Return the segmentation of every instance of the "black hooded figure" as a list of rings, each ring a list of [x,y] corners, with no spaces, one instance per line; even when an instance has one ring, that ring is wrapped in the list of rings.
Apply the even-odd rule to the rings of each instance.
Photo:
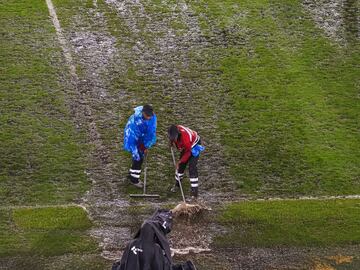
[[[181,265],[174,265],[172,261],[169,243],[166,236],[172,229],[172,215],[171,211],[163,209],[159,209],[148,219],[144,221],[144,222],[132,241],[127,246],[120,261],[114,263],[112,270],[197,270],[190,260]]]

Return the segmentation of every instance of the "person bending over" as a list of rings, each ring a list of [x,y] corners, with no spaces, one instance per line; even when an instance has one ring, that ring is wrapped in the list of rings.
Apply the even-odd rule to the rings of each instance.
[[[191,187],[191,191],[192,199],[197,199],[198,195],[198,188],[199,184],[198,175],[197,165],[200,153],[205,149],[201,144],[201,139],[197,132],[192,130],[191,129],[181,125],[171,125],[168,129],[168,135],[171,146],[175,146],[181,152],[179,161],[176,163],[175,184],[171,191],[176,192],[179,186],[179,181],[181,181],[184,175],[187,164],[189,164],[189,175]]]
[[[128,177],[131,183],[137,187],[142,189],[143,185],[141,181],[140,182],[141,169],[144,157],[147,153],[148,149],[154,145],[156,141],[157,118],[150,105],[146,105],[142,106],[139,106],[134,109],[135,113],[129,118],[124,130],[124,142],[123,146],[124,150],[130,152],[132,155],[132,164],[129,173]]]

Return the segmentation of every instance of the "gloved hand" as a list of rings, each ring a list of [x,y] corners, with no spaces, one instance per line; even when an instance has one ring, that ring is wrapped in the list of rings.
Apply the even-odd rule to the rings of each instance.
[[[146,154],[147,153],[147,149],[142,142],[139,146],[140,153],[141,152]]]
[[[173,147],[176,148],[175,142],[170,140],[169,141],[169,147]]]

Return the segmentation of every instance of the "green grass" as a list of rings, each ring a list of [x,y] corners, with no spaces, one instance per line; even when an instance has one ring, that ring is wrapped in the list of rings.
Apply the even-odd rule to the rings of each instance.
[[[321,30],[316,28],[312,20],[301,7],[300,1],[199,1],[191,5],[199,14],[204,14],[207,19],[202,22],[203,30],[210,32],[212,28],[219,29],[227,36],[229,42],[227,48],[217,48],[212,61],[222,70],[219,79],[226,90],[225,110],[219,122],[218,132],[223,133],[223,143],[227,153],[227,159],[240,192],[263,194],[358,194],[360,190],[360,152],[358,131],[360,114],[359,89],[359,42],[347,47],[341,47],[325,38]],[[237,41],[243,42],[237,45]]]
[[[136,19],[138,31],[134,31],[112,6],[101,0],[96,10],[106,17],[104,29],[95,23],[94,13],[87,14],[88,9],[94,8],[92,1],[56,0],[54,2],[64,33],[73,35],[75,31],[107,31],[116,38],[121,60],[113,58],[104,74],[104,85],[112,97],[125,96],[121,101],[109,98],[105,107],[95,106],[93,112],[104,144],[111,152],[111,161],[116,164],[115,174],[119,177],[119,193],[142,192],[122,182],[130,164],[130,156],[121,150],[122,130],[134,107],[148,102],[154,105],[159,121],[159,142],[151,151],[149,162],[149,193],[161,193],[165,200],[171,197],[182,198],[167,191],[174,180],[170,153],[166,143],[166,128],[173,123],[182,123],[199,131],[202,137],[217,144],[218,133],[223,140],[225,156],[208,146],[200,165],[202,181],[206,182],[208,174],[206,157],[217,155],[223,159],[221,166],[229,166],[239,193],[292,195],[297,194],[341,194],[360,193],[359,120],[359,97],[358,44],[355,40],[350,46],[341,47],[327,39],[303,10],[299,1],[225,0],[187,1],[190,10],[196,10],[198,20],[209,43],[199,44],[171,53],[168,58],[183,82],[180,86],[174,87],[174,74],[154,75],[151,69],[132,54],[134,46],[138,40],[155,53],[161,52],[155,43],[172,28],[179,38],[186,33],[189,26],[182,15],[171,21],[164,28],[148,30],[147,26],[165,23],[164,18],[180,12],[178,2],[154,0],[142,3],[148,16],[140,16]],[[66,203],[79,197],[89,187],[84,174],[86,150],[83,134],[76,131],[66,104],[66,95],[72,95],[67,82],[69,77],[44,0],[9,0],[0,3],[0,143],[0,205]],[[359,203],[352,200],[333,201],[267,202],[235,203],[227,207],[219,221],[230,231],[224,236],[217,238],[216,245],[221,247],[264,246],[323,246],[359,244]],[[92,225],[81,208],[51,208],[0,210],[0,262],[13,263],[20,269],[30,266],[35,269],[105,269],[106,263],[99,258],[96,244],[86,233]],[[131,206],[125,209],[122,225],[140,225],[144,216],[153,212],[152,208]],[[80,79],[88,79],[85,67],[79,65],[78,59],[73,55]],[[108,109],[118,112],[117,119],[106,118]],[[217,186],[231,180],[219,175]],[[135,17],[140,14],[134,6],[133,13]],[[61,263],[49,263],[58,259],[61,255]],[[187,180],[185,186],[186,193],[190,185]]]
[[[12,269],[10,268],[20,269],[53,270],[81,270],[85,269],[90,270],[98,270],[111,269],[111,263],[103,258],[99,255],[90,255],[68,254],[63,256],[49,257],[42,257],[26,256],[16,257],[16,260],[11,261],[7,261],[7,258],[0,258],[0,265],[5,269]]]
[[[229,231],[224,235],[217,238],[215,242],[217,246],[226,247],[275,247],[279,246],[320,247],[354,245],[360,243],[360,204],[359,200],[342,200],[306,201],[303,200],[299,201],[264,201],[233,203],[226,206],[219,218],[220,223],[227,227]]]
[[[0,6],[1,39],[0,44],[0,123],[1,127],[0,136],[0,201],[1,205],[13,204],[58,203],[71,201],[80,196],[88,187],[84,172],[84,163],[82,151],[86,149],[81,143],[82,135],[77,132],[70,117],[64,94],[67,86],[61,84],[61,79],[67,80],[68,69],[61,67],[62,61],[61,51],[57,43],[56,35],[49,16],[45,1],[36,0],[32,1],[28,0],[12,1],[1,1]]]
[[[84,173],[85,165],[85,151],[84,136],[75,129],[75,125],[70,114],[65,94],[71,94],[71,85],[66,83],[69,79],[68,73],[56,35],[45,1],[39,0],[23,0],[17,1],[9,0],[0,3],[0,88],[0,206],[56,204],[67,203],[76,200],[90,187]],[[83,209],[74,207],[62,208],[37,208],[6,210],[0,210],[0,266],[22,269],[104,269],[105,262],[98,256],[97,244],[86,232],[92,225]],[[60,260],[58,256],[67,255]],[[55,261],[56,265],[48,266]],[[84,262],[84,257],[89,259]]]
[[[0,235],[0,257],[17,255],[26,256],[33,255],[40,256],[56,256],[70,253],[79,254],[88,253],[97,251],[97,243],[87,235],[87,231],[92,225],[86,215],[86,213],[82,208],[74,207],[60,208],[50,207],[48,208],[41,208],[5,210],[0,211],[0,226],[1,230]]]
[[[87,217],[86,213],[83,209],[76,207],[67,207],[62,208],[42,208],[22,209],[14,210],[13,215],[13,219],[16,226],[22,229],[43,229],[47,230],[54,229],[77,229],[75,230],[87,229],[91,227],[91,223]]]

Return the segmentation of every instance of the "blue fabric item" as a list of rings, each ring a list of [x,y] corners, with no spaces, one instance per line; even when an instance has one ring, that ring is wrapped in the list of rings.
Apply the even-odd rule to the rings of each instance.
[[[191,150],[191,152],[194,157],[198,157],[199,156],[201,152],[205,150],[205,147],[199,144],[196,144]]]
[[[140,144],[144,144],[145,148],[149,148],[153,146],[156,142],[156,138],[157,118],[155,114],[148,120],[144,119],[142,114],[142,110],[143,106],[139,106],[134,109],[135,113],[129,118],[124,130],[124,142],[123,149],[131,153],[133,159],[139,161],[144,153],[139,150]]]

